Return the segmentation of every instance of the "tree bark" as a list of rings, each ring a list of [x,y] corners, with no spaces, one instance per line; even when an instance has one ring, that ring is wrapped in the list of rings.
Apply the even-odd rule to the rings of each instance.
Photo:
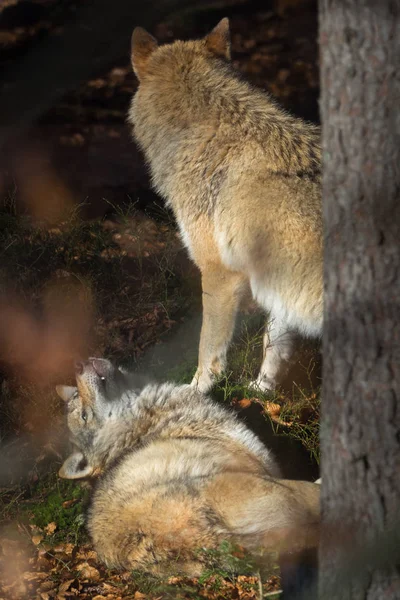
[[[319,598],[325,600],[400,599],[400,223],[400,90],[399,71],[400,43],[400,1],[392,0],[320,0],[320,35],[324,174],[323,191],[325,234],[325,291],[323,393],[321,436],[322,460],[322,511],[323,527],[320,551]]]

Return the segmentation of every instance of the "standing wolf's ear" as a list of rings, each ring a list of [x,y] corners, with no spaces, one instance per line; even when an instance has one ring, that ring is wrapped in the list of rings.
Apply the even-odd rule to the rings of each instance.
[[[56,387],[56,391],[58,395],[63,401],[67,402],[78,392],[77,387],[61,385],[57,385]]]
[[[87,477],[91,475],[94,471],[93,467],[89,465],[87,460],[81,452],[73,452],[65,461],[60,469],[58,473],[61,478],[68,479],[78,479]]]
[[[131,40],[131,60],[133,69],[140,82],[146,72],[146,66],[148,59],[154,50],[158,47],[158,43],[156,39],[144,29],[141,27],[136,27],[133,32]]]
[[[207,35],[205,39],[207,48],[213,53],[218,56],[226,59],[230,61],[231,55],[231,48],[230,35],[229,18],[223,18],[211,32]]]

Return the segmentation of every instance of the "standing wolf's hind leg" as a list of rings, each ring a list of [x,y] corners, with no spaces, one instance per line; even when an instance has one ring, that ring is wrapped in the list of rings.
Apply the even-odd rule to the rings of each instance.
[[[262,391],[271,391],[275,389],[279,378],[282,374],[282,370],[286,363],[290,360],[292,353],[295,335],[293,331],[288,328],[285,317],[275,317],[267,324],[263,340],[263,361],[257,379],[251,382],[251,386]]]

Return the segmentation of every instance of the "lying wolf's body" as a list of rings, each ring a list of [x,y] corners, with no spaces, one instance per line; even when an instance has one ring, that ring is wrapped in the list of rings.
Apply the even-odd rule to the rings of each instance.
[[[205,39],[158,46],[156,40],[141,28],[135,29],[132,40],[132,65],[139,79],[139,88],[132,101],[129,116],[135,138],[143,150],[150,167],[154,185],[174,211],[185,245],[201,272],[203,293],[203,321],[200,343],[198,369],[193,382],[206,392],[223,368],[240,300],[249,287],[256,301],[270,313],[270,326],[265,336],[265,357],[256,383],[262,389],[273,389],[282,361],[290,357],[294,330],[306,335],[320,335],[322,324],[322,235],[319,128],[290,116],[278,107],[267,94],[244,82],[229,63],[229,26],[226,18]]]
[[[191,386],[168,384],[147,386],[141,391],[135,390],[129,378],[104,359],[91,359],[86,363],[80,363],[77,375],[77,388],[59,386],[58,392],[68,405],[68,423],[75,450],[60,469],[60,477],[79,478],[101,475],[94,489],[88,517],[88,528],[99,556],[109,565],[130,569],[142,569],[159,573],[181,572],[194,575],[201,571],[202,565],[197,553],[200,548],[216,548],[222,540],[234,540],[250,548],[260,546],[266,547],[315,545],[318,533],[319,513],[319,486],[311,483],[278,479],[279,470],[271,453],[249,429],[232,413],[220,407]]]

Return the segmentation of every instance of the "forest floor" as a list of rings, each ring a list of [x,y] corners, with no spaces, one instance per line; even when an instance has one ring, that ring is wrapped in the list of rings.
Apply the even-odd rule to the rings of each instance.
[[[181,245],[174,220],[150,188],[142,158],[130,140],[124,116],[136,84],[125,59],[112,69],[63,98],[32,128],[0,174],[0,192],[4,201],[0,213],[0,417],[0,598],[37,598],[41,599],[102,598],[241,598],[279,597],[280,581],[275,556],[255,566],[239,549],[225,547],[209,557],[210,568],[200,580],[175,577],[162,581],[141,574],[110,571],[99,562],[86,536],[83,515],[88,491],[78,485],[60,480],[56,474],[66,450],[65,419],[54,390],[55,384],[72,382],[72,360],[82,355],[108,356],[155,378],[189,382],[195,369],[201,318],[200,276]],[[310,479],[317,478],[319,454],[318,433],[320,377],[319,345],[301,341],[297,358],[280,389],[272,394],[255,394],[248,385],[261,361],[264,318],[251,301],[243,310],[229,356],[227,372],[212,391],[215,399],[234,406],[253,429],[274,451],[287,477]],[[232,51],[236,67],[255,83],[271,91],[284,106],[303,117],[317,120],[318,77],[315,5],[278,14],[271,9],[232,14]],[[18,11],[4,18],[6,4],[16,10],[18,2],[5,3],[0,14],[0,39],[7,63],[27,44],[53,25],[52,13],[45,13],[46,1],[30,3],[29,25]],[[160,23],[155,33],[166,42],[174,35],[188,38],[196,32],[196,22]],[[203,28],[212,27],[219,17],[213,14],[199,16]]]

